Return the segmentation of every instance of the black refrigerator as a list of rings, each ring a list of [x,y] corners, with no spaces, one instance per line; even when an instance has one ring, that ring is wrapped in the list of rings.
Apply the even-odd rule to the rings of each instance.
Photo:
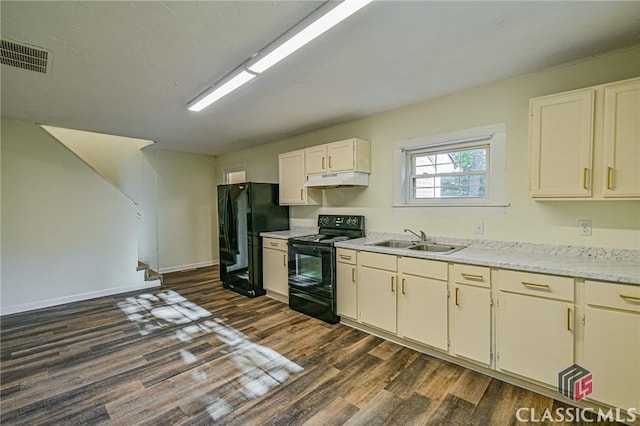
[[[219,233],[220,277],[224,287],[250,297],[255,297],[265,294],[263,287],[262,260],[262,246],[259,232],[283,230],[289,229],[289,211],[288,206],[279,206],[279,189],[278,184],[249,182],[245,183],[218,185],[218,213]]]

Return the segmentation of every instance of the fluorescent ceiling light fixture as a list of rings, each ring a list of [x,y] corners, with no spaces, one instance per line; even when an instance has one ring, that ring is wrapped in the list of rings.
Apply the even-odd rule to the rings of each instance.
[[[244,84],[256,77],[256,75],[246,71],[242,71],[221,85],[214,87],[213,91],[206,94],[195,103],[188,108],[189,110],[197,112],[200,111]]]
[[[301,30],[283,43],[279,45],[264,55],[260,55],[252,64],[247,67],[250,71],[257,73],[261,73],[277,63],[322,34],[353,14],[373,1],[374,0],[345,0]]]
[[[373,1],[374,0],[344,0],[339,2],[330,0],[259,53],[247,61],[231,73],[232,77],[223,79],[223,83],[217,82],[210,91],[206,91],[189,103],[189,110],[198,112],[254,78],[314,39],[333,27]]]

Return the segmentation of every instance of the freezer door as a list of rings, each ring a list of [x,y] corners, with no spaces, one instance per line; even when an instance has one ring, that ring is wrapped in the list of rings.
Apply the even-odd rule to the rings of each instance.
[[[249,257],[248,242],[248,232],[249,192],[246,184],[235,184],[218,186],[219,220],[219,238],[220,272],[222,282],[248,279]]]

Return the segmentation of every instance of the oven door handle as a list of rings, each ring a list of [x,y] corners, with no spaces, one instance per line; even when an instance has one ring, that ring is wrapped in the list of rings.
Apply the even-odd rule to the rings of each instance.
[[[297,291],[296,290],[293,294],[297,297],[303,299],[313,302],[323,302],[323,300],[319,298]]]
[[[333,247],[329,246],[309,245],[305,244],[293,243],[289,243],[289,250],[294,253],[299,254],[305,254],[314,256],[324,254],[322,253],[327,253],[331,254],[333,250]]]

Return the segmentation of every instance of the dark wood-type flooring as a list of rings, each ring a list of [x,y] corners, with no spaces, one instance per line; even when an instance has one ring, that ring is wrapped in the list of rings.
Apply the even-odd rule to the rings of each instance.
[[[166,275],[162,289],[101,298],[1,318],[1,365],[0,424],[131,424],[328,425],[406,425],[423,424],[446,425],[516,425],[515,410],[519,407],[533,407],[539,412],[565,406],[564,404],[339,324],[333,326],[291,310],[286,305],[265,297],[250,299],[221,288],[216,267]]]

